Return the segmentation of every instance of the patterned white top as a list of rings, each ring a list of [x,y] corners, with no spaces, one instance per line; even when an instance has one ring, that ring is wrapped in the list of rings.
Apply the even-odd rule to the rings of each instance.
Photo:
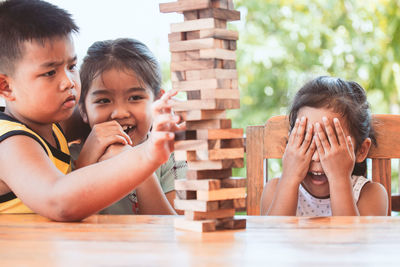
[[[298,201],[296,216],[332,216],[331,206],[331,202],[329,198],[320,199],[313,196],[300,184],[299,190]],[[357,204],[357,200],[358,201],[362,187],[366,184],[369,180],[362,176],[351,176],[351,180],[353,187],[353,196]]]

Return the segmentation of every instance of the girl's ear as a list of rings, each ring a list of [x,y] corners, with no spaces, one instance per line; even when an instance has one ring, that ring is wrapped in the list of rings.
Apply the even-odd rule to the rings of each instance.
[[[157,100],[161,98],[165,93],[165,90],[161,88],[158,94],[155,98],[155,100]]]
[[[15,99],[15,97],[9,83],[10,78],[7,75],[3,74],[0,73],[0,96],[4,98],[7,101],[14,101]]]
[[[363,162],[367,156],[370,148],[371,146],[371,140],[370,138],[366,138],[361,145],[356,153],[356,162],[359,163]]]
[[[88,119],[88,117],[86,113],[85,109],[82,104],[79,103],[78,109],[84,123],[85,122],[87,124],[89,124]]]

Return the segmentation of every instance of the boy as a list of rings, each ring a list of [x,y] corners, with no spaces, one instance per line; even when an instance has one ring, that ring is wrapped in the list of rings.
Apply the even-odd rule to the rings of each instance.
[[[5,112],[0,114],[0,213],[24,213],[35,212],[57,221],[69,221],[80,220],[100,210],[121,198],[153,174],[156,169],[168,159],[173,147],[174,131],[179,129],[175,124],[180,120],[176,116],[172,116],[169,99],[174,93],[167,94],[152,105],[155,118],[152,133],[147,141],[103,162],[91,165],[70,173],[70,158],[66,140],[58,123],[67,119],[71,116],[80,94],[80,82],[76,64],[77,59],[71,34],[78,32],[78,28],[67,12],[46,2],[38,0],[10,0],[0,3],[0,72],[0,96],[6,100]],[[117,135],[127,144],[132,142],[119,124],[120,130]]]

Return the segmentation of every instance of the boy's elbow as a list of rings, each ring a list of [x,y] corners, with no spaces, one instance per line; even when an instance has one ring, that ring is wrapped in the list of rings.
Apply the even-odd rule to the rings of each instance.
[[[45,217],[47,217],[52,220],[59,222],[75,222],[83,220],[86,216],[81,215],[81,212],[80,212],[70,204],[68,200],[64,198],[58,198],[49,200],[48,205],[49,214]]]

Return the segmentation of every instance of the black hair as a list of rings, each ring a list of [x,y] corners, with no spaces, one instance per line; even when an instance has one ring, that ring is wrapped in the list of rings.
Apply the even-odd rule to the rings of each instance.
[[[351,134],[355,139],[355,150],[358,149],[366,138],[370,138],[375,145],[376,140],[374,131],[372,127],[370,110],[365,91],[358,83],[351,81],[345,81],[339,78],[323,76],[317,78],[306,83],[296,94],[293,101],[289,115],[290,129],[293,128],[299,111],[302,107],[323,108],[330,108],[334,112],[342,115],[348,123],[347,126]],[[356,163],[353,172],[354,175],[365,175],[366,171],[366,162],[364,161],[361,163]]]
[[[8,0],[0,3],[0,73],[12,75],[15,70],[15,64],[23,55],[23,43],[27,41],[36,41],[43,42],[47,39],[55,37],[61,37],[69,35],[71,33],[76,33],[80,30],[76,25],[68,12],[56,6],[41,0]]]
[[[145,44],[137,40],[129,38],[118,38],[120,39],[101,41],[96,42],[90,46],[84,59],[80,69],[81,87],[81,92],[80,103],[85,112],[85,99],[94,79],[106,71],[112,69],[131,71],[135,73],[139,80],[151,89],[155,97],[157,97],[160,91],[162,78],[160,65],[154,55]]]

